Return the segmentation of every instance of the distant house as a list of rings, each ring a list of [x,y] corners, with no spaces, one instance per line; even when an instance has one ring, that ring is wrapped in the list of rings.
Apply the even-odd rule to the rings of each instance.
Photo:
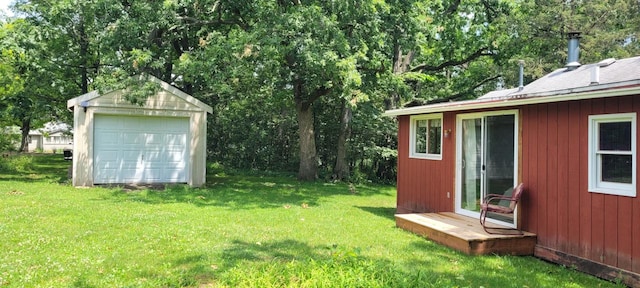
[[[65,149],[73,149],[73,136],[70,128],[66,123],[47,122],[43,128],[36,129],[29,131],[28,148],[28,152],[54,152],[52,153],[60,152]]]
[[[47,122],[43,127],[30,130],[28,136],[28,143],[27,152],[38,152],[53,153],[60,152],[65,149],[72,149],[73,145],[73,136],[70,128],[67,124],[60,122]],[[14,126],[5,128],[6,133],[15,134],[17,138],[21,134],[19,126]],[[19,138],[15,144],[15,148],[18,149],[20,145]]]
[[[526,191],[514,218],[492,218],[492,222],[521,229],[537,234],[535,256],[582,270],[607,279],[620,279],[630,286],[640,286],[640,199],[638,191],[638,114],[640,110],[640,57],[621,59],[608,59],[598,63],[583,65],[577,64],[577,55],[570,55],[573,59],[567,65],[521,88],[495,91],[475,100],[434,104],[387,111],[387,116],[396,116],[399,124],[398,139],[397,213],[451,212],[478,218],[481,200],[487,194],[509,194],[515,185],[524,182]]]

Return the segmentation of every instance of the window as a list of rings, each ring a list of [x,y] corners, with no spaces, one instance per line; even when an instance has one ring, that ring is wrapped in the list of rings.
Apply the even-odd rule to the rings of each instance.
[[[442,146],[442,113],[437,114],[412,116],[410,120],[411,124],[410,133],[410,151],[409,156],[412,158],[419,158],[437,160],[441,160],[442,158],[441,152]]]
[[[589,191],[592,192],[636,197],[636,113],[596,115],[589,117]]]

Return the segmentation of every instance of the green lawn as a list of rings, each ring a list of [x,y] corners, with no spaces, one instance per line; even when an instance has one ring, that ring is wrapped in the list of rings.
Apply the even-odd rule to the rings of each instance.
[[[226,173],[220,169],[210,168],[206,188],[194,189],[183,186],[168,187],[163,190],[124,191],[120,188],[75,189],[66,180],[68,162],[63,161],[61,155],[39,155],[23,161],[19,170],[0,172],[0,287],[351,287],[611,287],[615,285],[564,267],[550,264],[531,257],[486,256],[474,257],[463,255],[395,227],[394,220],[395,188],[390,186],[356,186],[353,190],[346,184],[313,183],[303,184],[288,176],[259,176],[247,173]]]

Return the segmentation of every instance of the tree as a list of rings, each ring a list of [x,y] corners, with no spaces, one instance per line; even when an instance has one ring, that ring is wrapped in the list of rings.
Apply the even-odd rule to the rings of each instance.
[[[266,96],[278,103],[290,101],[297,121],[299,160],[298,178],[302,180],[312,180],[317,178],[318,157],[316,143],[316,131],[313,106],[319,99],[332,97],[348,99],[359,93],[353,93],[361,83],[357,65],[365,53],[366,46],[351,46],[347,37],[358,29],[356,19],[341,18],[336,15],[349,5],[350,1],[316,1],[303,4],[298,1],[280,1],[276,3],[255,1],[239,7],[221,5],[218,9],[224,9],[237,17],[230,22],[236,27],[228,34],[244,41],[230,50],[234,55],[227,54],[227,58],[237,58],[236,67],[226,76],[242,74],[239,78],[249,83],[245,86],[265,92],[276,91]],[[219,46],[226,46],[219,41],[210,41],[204,49],[203,54],[222,52]],[[374,5],[366,1],[362,6]],[[221,71],[221,68],[210,68],[215,71]],[[227,38],[221,41],[235,41]]]
[[[566,32],[577,29],[583,32],[583,62],[595,62],[607,57],[626,57],[640,53],[637,39],[638,7],[636,0],[580,1],[541,0],[521,1],[491,0],[363,0],[300,1],[296,0],[215,0],[143,1],[17,0],[16,8],[23,20],[37,31],[33,34],[27,30],[17,32],[21,36],[0,32],[3,52],[0,73],[11,76],[0,79],[3,113],[26,99],[24,107],[39,107],[58,118],[70,113],[55,114],[64,108],[64,99],[95,89],[104,90],[139,84],[131,75],[142,74],[153,75],[202,100],[215,109],[208,126],[208,154],[210,159],[237,168],[297,171],[301,180],[313,180],[320,176],[342,180],[372,179],[393,181],[397,143],[395,120],[379,116],[384,111],[405,106],[473,98],[497,87],[517,85],[517,59],[525,60],[527,82],[563,65],[566,52]],[[154,87],[141,87],[126,95],[131,103],[142,103]],[[43,79],[34,84],[31,79]]]
[[[639,20],[637,16],[640,11],[640,6],[636,0],[576,1],[545,0],[523,1],[519,7],[521,13],[512,18],[512,29],[513,41],[509,43],[515,52],[511,59],[516,60],[521,59],[525,61],[525,80],[529,82],[566,65],[567,54],[567,33],[577,31],[582,33],[580,63],[595,63],[607,58],[624,58],[640,54],[640,45],[638,31]],[[506,82],[513,83],[517,81],[517,74],[506,75]]]
[[[456,97],[470,97],[478,93],[479,87],[486,90],[492,88],[490,81],[498,81],[492,60],[499,58],[494,44],[499,42],[498,29],[487,24],[502,23],[510,7],[503,2],[482,1],[462,5],[457,0],[450,3],[415,1],[311,1],[302,3],[298,1],[280,1],[276,3],[257,1],[247,1],[240,4],[216,0],[212,15],[219,15],[215,18],[202,14],[194,14],[189,23],[206,23],[200,46],[181,57],[181,73],[189,82],[207,83],[209,93],[217,96],[210,98],[224,105],[228,99],[250,99],[243,103],[251,103],[251,97],[267,98],[272,103],[291,103],[280,108],[289,107],[295,111],[298,132],[299,178],[305,180],[316,179],[318,163],[333,169],[334,177],[340,179],[349,174],[353,161],[347,165],[353,108],[373,96],[372,101],[390,100],[387,108],[396,107],[402,98],[411,100],[417,98],[432,100],[446,97],[451,90],[464,91]],[[381,136],[380,145],[394,145],[395,130]],[[192,71],[215,71],[208,74],[209,80]],[[379,110],[364,109],[360,112],[380,114]],[[390,155],[383,149],[379,149],[382,155]],[[319,123],[315,118],[319,116],[323,118]],[[281,115],[292,115],[278,110]],[[373,118],[372,114],[361,116]]]
[[[28,134],[32,126],[38,126],[54,118],[60,111],[55,105],[60,99],[55,85],[57,76],[52,72],[48,61],[49,57],[42,35],[39,30],[24,19],[17,19],[4,24],[0,30],[0,57],[2,64],[0,70],[3,79],[8,79],[11,83],[0,83],[1,115],[7,124],[18,125],[21,131],[21,139],[19,151],[26,151],[28,144]]]

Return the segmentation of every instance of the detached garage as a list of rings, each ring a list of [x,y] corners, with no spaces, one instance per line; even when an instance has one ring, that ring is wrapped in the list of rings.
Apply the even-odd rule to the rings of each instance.
[[[69,100],[67,106],[74,114],[74,144],[72,178],[74,186],[91,186],[95,184],[122,184],[185,183],[191,186],[201,186],[205,183],[206,161],[206,115],[212,112],[212,108],[191,96],[152,76],[148,76],[147,80],[158,84],[161,88],[158,92],[148,98],[142,106],[132,104],[125,99],[126,90],[113,91],[101,95],[97,90]]]

